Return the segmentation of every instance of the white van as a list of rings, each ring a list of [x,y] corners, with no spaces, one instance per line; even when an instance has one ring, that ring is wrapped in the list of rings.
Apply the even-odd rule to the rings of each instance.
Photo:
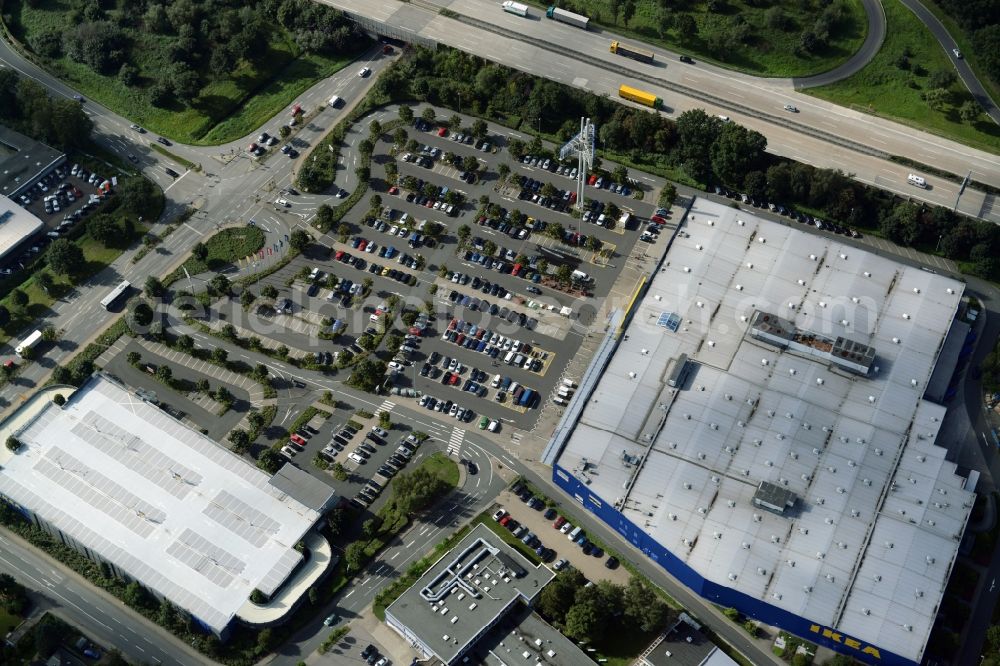
[[[498,388],[502,379],[501,375],[500,374],[496,374],[491,383],[492,388]]]
[[[590,282],[590,276],[586,273],[582,271],[578,270],[574,270],[571,275],[572,279],[576,281],[585,282]]]
[[[330,98],[329,103],[330,108],[338,108],[343,104],[343,99],[335,95]]]
[[[908,174],[908,183],[921,188],[926,189],[927,185],[925,179],[921,177],[914,174]]]
[[[566,400],[557,396],[558,397],[553,397],[552,401],[556,404],[562,406],[564,406],[568,404]]]
[[[569,532],[567,536],[570,541],[575,541],[582,531],[582,527],[575,527]]]
[[[571,396],[571,390],[565,387],[560,387],[557,392],[557,395],[562,398],[567,399]]]
[[[513,351],[509,351],[505,357],[504,362],[509,365],[511,365],[514,359],[517,354]]]
[[[576,384],[573,380],[566,378],[565,377],[562,381],[563,385],[569,388],[576,388]]]

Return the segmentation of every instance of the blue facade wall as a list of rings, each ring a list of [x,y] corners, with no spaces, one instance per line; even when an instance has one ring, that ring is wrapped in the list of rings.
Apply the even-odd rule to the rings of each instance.
[[[868,645],[790,612],[730,588],[705,579],[692,568],[626,518],[610,503],[592,493],[589,488],[556,463],[553,467],[553,482],[626,539],[683,584],[707,600],[722,606],[735,608],[746,615],[769,625],[776,626],[810,641],[848,655],[864,663],[892,666],[917,666],[917,662],[874,646]]]

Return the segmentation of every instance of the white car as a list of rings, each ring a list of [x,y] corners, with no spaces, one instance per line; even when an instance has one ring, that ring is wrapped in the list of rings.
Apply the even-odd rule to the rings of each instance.
[[[275,200],[275,205],[286,207],[290,207],[291,204],[285,199],[281,198],[279,198]]]
[[[391,361],[388,363],[388,367],[390,370],[398,372],[403,370],[404,366],[400,363],[396,361]]]
[[[364,67],[359,71],[358,75],[359,77],[364,78],[370,75],[371,71],[372,70],[368,67]]]
[[[958,48],[953,48],[952,51],[956,59],[962,59],[963,56]]]
[[[793,113],[797,113],[798,111],[797,107],[794,106],[790,104],[785,104],[784,106],[784,110]]]
[[[459,408],[458,404],[453,404],[449,411],[449,415],[453,417],[457,415]]]

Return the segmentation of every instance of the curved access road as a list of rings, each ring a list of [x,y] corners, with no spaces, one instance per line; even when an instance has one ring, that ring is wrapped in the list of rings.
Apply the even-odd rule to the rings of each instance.
[[[933,13],[918,0],[901,0],[902,4],[915,14],[920,21],[928,28],[934,37],[942,47],[952,62],[958,75],[975,100],[980,104],[988,116],[996,123],[1000,124],[1000,110],[995,103],[966,60],[954,54],[958,46],[945,27]]]
[[[792,83],[796,89],[828,85],[849,77],[855,74],[868,65],[881,48],[886,35],[886,20],[883,8],[880,0],[861,0],[865,12],[868,25],[867,35],[860,49],[842,64],[827,72],[811,76],[793,78]]]

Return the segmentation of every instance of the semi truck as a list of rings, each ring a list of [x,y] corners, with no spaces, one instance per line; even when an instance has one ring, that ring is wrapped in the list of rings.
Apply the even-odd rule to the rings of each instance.
[[[654,59],[654,54],[650,51],[622,43],[614,39],[610,44],[610,52],[616,54],[632,58],[638,61],[646,63],[652,63]]]
[[[35,330],[16,347],[15,352],[19,358],[24,358],[31,353],[29,352],[42,340],[42,332],[39,330]]]
[[[621,85],[619,91],[620,97],[655,109],[660,109],[663,103],[661,99],[648,92],[633,88],[626,85]]]
[[[528,6],[511,0],[505,0],[502,4],[503,11],[522,17],[528,17]]]
[[[554,6],[550,6],[545,13],[548,18],[587,30],[589,25],[589,18],[585,16],[564,10]]]

